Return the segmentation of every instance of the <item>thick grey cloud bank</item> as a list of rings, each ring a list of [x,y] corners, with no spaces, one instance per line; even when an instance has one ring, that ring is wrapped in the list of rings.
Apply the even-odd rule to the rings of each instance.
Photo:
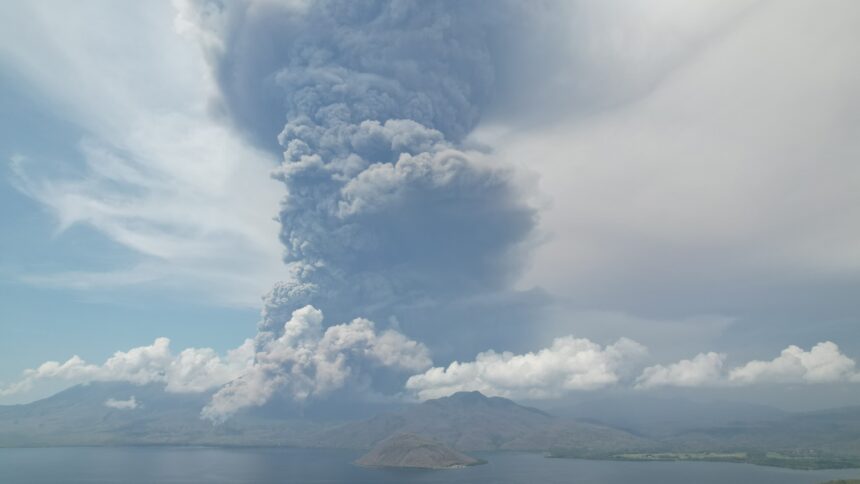
[[[587,11],[588,45],[597,46],[580,75],[595,81],[603,67],[608,82],[629,98],[609,96],[617,105],[584,116],[568,106],[567,119],[536,130],[509,129],[485,140],[513,161],[528,155],[541,175],[541,187],[554,202],[541,212],[541,229],[554,236],[537,250],[527,279],[570,301],[569,311],[607,307],[647,319],[680,319],[709,314],[733,318],[736,322],[716,345],[701,345],[697,351],[713,347],[746,348],[750,358],[767,347],[808,346],[828,338],[855,354],[860,348],[857,329],[860,227],[858,221],[860,171],[855,157],[860,147],[860,64],[858,60],[860,4],[849,1],[812,2],[791,0],[776,2],[607,2]],[[650,322],[635,336],[655,349],[662,339],[670,352],[691,340],[669,334],[649,339]],[[594,337],[603,329],[587,322],[574,326],[559,322],[556,333],[576,332]],[[633,324],[619,335],[633,336]],[[604,91],[593,85],[596,98]]]

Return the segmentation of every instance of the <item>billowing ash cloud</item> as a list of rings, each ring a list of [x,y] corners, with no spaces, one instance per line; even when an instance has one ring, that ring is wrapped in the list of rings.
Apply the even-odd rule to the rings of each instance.
[[[359,1],[323,0],[280,5],[264,2],[226,5],[210,2],[183,4],[178,20],[183,30],[197,36],[209,55],[225,108],[236,121],[264,144],[273,126],[285,160],[273,175],[287,188],[279,214],[285,262],[292,277],[275,286],[268,297],[257,337],[257,364],[252,371],[217,394],[205,415],[228,413],[242,406],[263,403],[277,386],[288,389],[298,400],[321,392],[291,372],[305,363],[276,355],[288,328],[297,326],[295,311],[311,304],[339,322],[361,316],[401,324],[406,332],[455,353],[442,327],[469,327],[464,333],[487,334],[474,319],[475,313],[490,313],[480,319],[502,325],[532,304],[529,295],[518,294],[510,288],[523,259],[519,256],[535,224],[535,210],[525,202],[514,172],[484,152],[464,147],[461,142],[473,129],[494,92],[499,40],[526,9],[518,2],[483,2]]]
[[[532,225],[532,212],[518,200],[508,170],[494,165],[482,154],[458,150],[445,140],[442,133],[412,120],[388,120],[384,122],[366,121],[354,125],[346,123],[327,128],[313,127],[310,136],[299,127],[288,125],[283,134],[287,160],[276,175],[286,184],[289,193],[281,210],[282,238],[295,279],[273,289],[273,314],[306,302],[368,314],[398,306],[440,304],[470,295],[504,289],[511,273],[509,253],[525,238]],[[281,318],[266,318],[261,329],[268,332],[278,328]],[[335,147],[324,146],[331,136],[338,140]]]
[[[613,344],[604,347],[587,339],[568,336],[556,339],[549,348],[524,354],[498,353],[491,350],[478,354],[474,361],[461,363],[455,361],[446,368],[440,367],[431,368],[424,373],[410,377],[405,385],[422,399],[437,398],[459,391],[480,391],[489,395],[531,399],[557,398],[575,390],[594,390],[619,383],[625,371],[647,353],[646,348],[635,341],[623,338]]]
[[[295,311],[280,331],[280,336],[263,341],[252,366],[245,371],[242,376],[221,388],[203,410],[202,415],[214,421],[222,421],[241,408],[262,405],[277,391],[285,391],[293,398],[300,401],[312,397],[324,396],[349,384],[358,385],[366,384],[368,372],[382,367],[411,373],[425,369],[431,364],[427,348],[394,330],[377,331],[372,321],[358,318],[349,323],[334,325],[323,329],[323,312],[311,306],[306,306]]]
[[[297,32],[271,80],[284,95],[286,124],[277,138],[284,150],[284,163],[275,175],[288,189],[280,211],[285,258],[296,278],[275,288],[278,307],[291,310],[308,302],[332,311],[387,316],[398,306],[441,304],[471,295],[505,289],[515,271],[512,252],[528,237],[535,216],[517,192],[511,171],[481,153],[459,149],[456,145],[476,124],[482,108],[493,92],[494,68],[491,49],[492,17],[480,2],[321,2],[312,2],[293,25]],[[279,318],[263,320],[262,331],[274,331],[284,322]]]

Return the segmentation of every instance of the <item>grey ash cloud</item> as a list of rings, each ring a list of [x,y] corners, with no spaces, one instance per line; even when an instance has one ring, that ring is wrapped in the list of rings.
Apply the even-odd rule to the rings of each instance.
[[[336,320],[347,320],[359,315],[385,321],[394,317],[419,337],[432,339],[439,331],[427,331],[427,326],[456,325],[472,318],[477,306],[497,305],[501,297],[508,313],[521,315],[535,307],[541,295],[512,291],[511,283],[520,270],[536,219],[536,210],[526,202],[519,174],[487,153],[462,146],[463,138],[471,132],[494,94],[502,39],[512,26],[524,23],[526,7],[516,2],[356,2],[324,1],[290,5],[201,3],[183,15],[196,20],[210,53],[227,112],[256,136],[276,138],[270,127],[259,128],[261,119],[274,124],[284,160],[274,175],[286,188],[279,215],[285,261],[293,277],[276,285],[267,299],[260,338],[277,337],[292,311],[311,303]],[[428,319],[424,307],[438,306],[437,316]]]
[[[286,187],[279,214],[285,262],[292,277],[276,285],[267,297],[256,341],[260,353],[284,336],[285,326],[297,310],[310,305],[325,312],[327,320],[344,321],[360,316],[388,323],[443,353],[475,354],[469,339],[487,335],[487,326],[510,327],[539,305],[540,292],[517,292],[511,287],[521,268],[536,220],[536,211],[526,200],[520,176],[512,167],[462,143],[480,119],[483,109],[494,96],[500,39],[527,9],[515,2],[319,1],[289,5],[196,3],[185,7],[182,18],[196,21],[198,35],[209,54],[227,113],[264,143],[272,122],[280,130],[277,139],[284,161],[272,175]],[[459,344],[452,345],[448,328],[469,327]],[[473,324],[475,314],[487,312],[481,323]]]

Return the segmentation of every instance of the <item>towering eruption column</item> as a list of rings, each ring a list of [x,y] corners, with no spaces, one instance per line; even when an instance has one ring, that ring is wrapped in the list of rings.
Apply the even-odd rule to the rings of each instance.
[[[283,163],[276,176],[287,188],[280,215],[285,258],[294,278],[273,288],[260,329],[262,335],[275,334],[293,309],[310,303],[339,318],[362,316],[388,317],[405,308],[430,307],[506,289],[518,265],[511,253],[525,240],[534,223],[533,210],[520,200],[509,168],[493,162],[483,153],[465,151],[457,146],[474,127],[493,92],[495,71],[493,43],[516,9],[506,2],[398,2],[315,2],[304,12],[284,65],[273,77],[285,96],[287,123],[278,139],[285,150]]]
[[[285,159],[274,175],[287,189],[278,215],[290,279],[275,286],[267,298],[257,337],[259,368],[216,394],[213,405],[233,400],[232,407],[263,402],[277,385],[291,389],[291,382],[308,374],[272,356],[273,349],[302,328],[321,328],[321,318],[310,310],[324,312],[328,321],[347,321],[357,316],[402,323],[404,331],[422,341],[442,332],[442,327],[476,323],[475,300],[496,308],[508,294],[520,260],[516,255],[534,225],[534,211],[521,198],[510,168],[494,162],[486,153],[462,148],[461,143],[476,124],[493,93],[495,42],[520,9],[513,2],[447,1],[324,1],[278,11],[278,7],[248,8],[219,19],[220,34],[236,49],[269,49],[268,64],[250,69],[274,88],[279,103],[283,103],[286,123],[278,137]],[[223,75],[227,68],[240,68],[242,51],[225,53],[219,69],[224,92],[236,99],[254,98],[255,92],[242,91],[246,77]],[[314,395],[313,387],[301,393],[302,398]],[[289,344],[291,354],[296,354],[296,340]],[[257,397],[244,399],[243,391]]]

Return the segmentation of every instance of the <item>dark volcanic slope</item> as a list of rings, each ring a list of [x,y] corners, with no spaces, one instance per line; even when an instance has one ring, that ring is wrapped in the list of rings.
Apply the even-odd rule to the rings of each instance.
[[[536,409],[519,405],[507,399],[496,397],[487,397],[478,392],[461,392],[445,398],[430,400],[400,412],[382,415],[368,420],[347,424],[321,433],[313,444],[321,447],[369,448],[381,440],[398,433],[412,433],[428,437],[461,450],[494,450],[501,449],[544,450],[558,447],[575,448],[598,446],[629,450],[642,448],[653,443],[622,431],[602,426],[563,421]]]
[[[357,460],[356,463],[363,466],[386,467],[400,467],[438,469],[462,467],[479,464],[480,461],[433,440],[416,435],[405,433],[392,436],[378,443],[366,454]]]

